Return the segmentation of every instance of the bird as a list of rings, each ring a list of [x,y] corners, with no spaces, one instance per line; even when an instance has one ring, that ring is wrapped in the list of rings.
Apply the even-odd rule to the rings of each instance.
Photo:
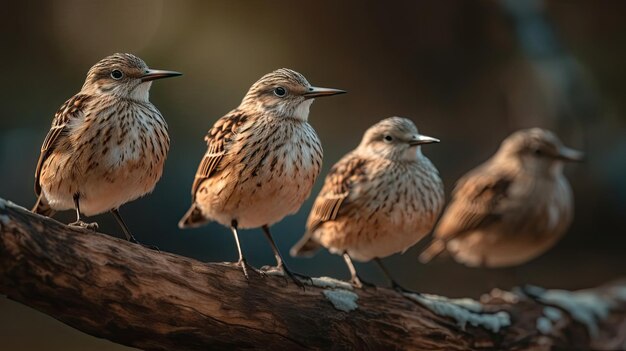
[[[351,274],[351,283],[357,287],[373,285],[363,280],[356,271],[351,259],[363,262],[373,260],[377,263],[390,281],[394,289],[405,292],[409,291],[396,282],[382,263],[381,259],[396,253],[403,253],[431,232],[444,204],[444,188],[437,169],[421,150],[421,145],[440,142],[435,138],[419,134],[417,127],[409,118],[391,117],[378,122],[367,130],[357,148],[347,154],[333,166],[326,177],[324,184],[314,203],[306,225],[306,231],[301,240],[293,246],[290,252],[292,256],[311,256],[322,247],[335,254],[342,255]]]
[[[50,217],[57,211],[75,209],[77,220],[69,225],[96,230],[99,224],[83,222],[82,215],[89,216],[110,212],[118,222],[128,241],[138,243],[119,213],[120,206],[152,192],[162,173],[170,142],[167,124],[160,112],[149,100],[149,91],[153,80],[182,75],[178,72],[150,69],[143,60],[133,54],[116,53],[102,59],[89,69],[81,90],[62,105],[54,116],[51,127],[43,143],[35,172],[35,192],[38,200],[31,211]]]
[[[309,196],[322,164],[322,145],[313,127],[308,122],[309,110],[314,99],[345,93],[343,90],[312,86],[303,75],[291,69],[281,68],[265,75],[252,85],[239,106],[216,121],[205,137],[207,149],[198,167],[192,186],[192,204],[179,223],[180,228],[198,227],[212,221],[230,228],[235,240],[239,256],[238,264],[248,279],[248,269],[261,272],[247,263],[241,249],[238,233],[238,229],[249,229],[261,227],[273,251],[276,261],[276,267],[269,267],[266,271],[277,272],[289,277],[299,286],[304,287],[299,279],[288,269],[271,235],[270,226],[278,222],[288,215],[296,213]]]
[[[573,218],[573,192],[563,172],[564,162],[583,160],[583,153],[565,146],[553,132],[538,128],[518,130],[503,141],[494,156],[462,177],[454,189],[451,200],[434,232],[432,243],[420,255],[420,261],[426,263],[446,250],[456,261],[471,267],[514,267],[535,258],[554,246],[565,233]]]

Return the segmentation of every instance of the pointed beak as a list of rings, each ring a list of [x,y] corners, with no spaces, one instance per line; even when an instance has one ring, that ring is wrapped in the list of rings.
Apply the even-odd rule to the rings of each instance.
[[[161,70],[151,69],[147,69],[141,77],[142,82],[152,81],[155,80],[165,78],[173,77],[182,75],[182,73],[177,72],[173,71]]]
[[[557,159],[559,159],[565,161],[578,162],[582,162],[584,159],[584,153],[580,151],[576,150],[564,146],[559,149],[559,153],[557,157]]]
[[[413,136],[413,138],[409,141],[409,145],[414,146],[425,144],[435,143],[439,143],[440,141],[439,139],[428,136],[418,134],[418,135]]]
[[[309,99],[319,97],[331,96],[334,95],[346,93],[346,91],[337,89],[318,87],[310,87],[308,91],[302,95],[306,98],[304,99]]]

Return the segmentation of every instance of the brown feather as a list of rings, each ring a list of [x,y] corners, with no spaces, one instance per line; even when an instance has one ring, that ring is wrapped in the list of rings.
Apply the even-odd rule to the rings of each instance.
[[[518,265],[528,261],[547,251],[565,234],[572,218],[573,198],[570,186],[562,172],[562,158],[559,150],[566,149],[554,134],[548,131],[534,128],[517,131],[503,141],[495,155],[483,164],[471,171],[459,181],[449,205],[436,228],[434,243],[419,256],[422,261],[426,261],[445,249],[458,262],[469,266],[502,267]]]
[[[55,212],[49,205],[42,193],[38,197],[36,204],[34,206],[31,211],[38,214],[45,216],[52,217],[55,213]]]
[[[314,204],[308,223],[308,232],[312,232],[325,222],[333,220],[337,218],[350,193],[350,189],[354,181],[364,174],[363,168],[367,162],[361,158],[348,156],[336,164],[331,170],[326,178],[325,184]]]
[[[209,220],[203,216],[202,212],[194,203],[187,212],[179,222],[179,228],[191,228],[200,226],[208,222]]]
[[[495,176],[484,169],[479,168],[460,179],[453,193],[452,199],[448,209],[444,214],[436,230],[436,239],[447,241],[466,232],[486,227],[499,220],[503,209],[506,204],[507,193],[513,180],[512,176],[505,173]]]
[[[205,138],[208,148],[197,170],[192,188],[192,200],[195,201],[196,194],[199,189],[202,182],[214,175],[219,166],[221,160],[226,152],[227,145],[232,139],[239,129],[247,121],[247,116],[239,110],[235,110],[219,119],[209,131]]]
[[[40,177],[44,162],[53,151],[57,143],[66,133],[66,126],[72,119],[81,118],[84,114],[84,108],[91,97],[83,94],[77,94],[64,103],[55,114],[50,131],[48,133],[42,145],[39,159],[37,165],[35,175],[35,192],[38,197],[41,192]]]
[[[339,215],[343,205],[346,201],[350,193],[350,189],[353,181],[363,174],[363,168],[366,162],[362,159],[348,155],[334,166],[326,177],[325,184],[317,198],[313,206],[307,225],[307,231],[301,239],[290,249],[290,255],[295,256],[303,256],[308,257],[312,255],[322,246],[312,238],[312,233],[321,225],[325,222],[335,220]]]

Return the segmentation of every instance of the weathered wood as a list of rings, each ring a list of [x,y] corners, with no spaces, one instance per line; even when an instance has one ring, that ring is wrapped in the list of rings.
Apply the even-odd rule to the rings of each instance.
[[[332,289],[308,286],[305,291],[277,276],[262,277],[252,273],[248,281],[233,264],[205,263],[172,254],[154,251],[105,235],[68,227],[58,222],[32,213],[0,199],[0,292],[11,299],[32,307],[86,333],[122,344],[148,350],[267,349],[368,349],[375,350],[414,349],[419,350],[548,349],[552,346],[570,349],[601,348],[614,349],[623,347],[626,339],[626,303],[611,296],[616,302],[609,316],[600,325],[600,333],[592,339],[586,328],[565,314],[546,336],[537,331],[537,318],[542,315],[543,306],[525,297],[513,303],[494,294],[487,296],[483,302],[486,311],[509,311],[512,325],[495,333],[481,327],[467,326],[463,331],[452,318],[439,316],[412,300],[388,289],[356,290],[358,308],[347,312],[337,310],[323,293]],[[604,294],[610,287],[600,287],[597,294]]]

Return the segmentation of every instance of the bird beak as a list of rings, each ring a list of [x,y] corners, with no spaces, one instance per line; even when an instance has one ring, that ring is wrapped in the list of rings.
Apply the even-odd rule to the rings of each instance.
[[[584,153],[580,151],[576,150],[564,146],[559,149],[559,153],[557,157],[557,159],[564,160],[562,161],[567,161],[580,162],[584,160]]]
[[[303,95],[305,99],[309,99],[319,97],[331,96],[334,95],[346,93],[346,91],[337,89],[318,87],[309,87],[308,91],[303,94]]]
[[[435,143],[439,143],[440,141],[439,139],[428,136],[417,134],[419,135],[415,135],[409,142],[409,145],[414,146],[425,144]]]
[[[182,73],[177,72],[173,71],[161,70],[151,69],[147,69],[141,77],[141,81],[143,82],[152,81],[158,79],[173,77],[182,75]]]

